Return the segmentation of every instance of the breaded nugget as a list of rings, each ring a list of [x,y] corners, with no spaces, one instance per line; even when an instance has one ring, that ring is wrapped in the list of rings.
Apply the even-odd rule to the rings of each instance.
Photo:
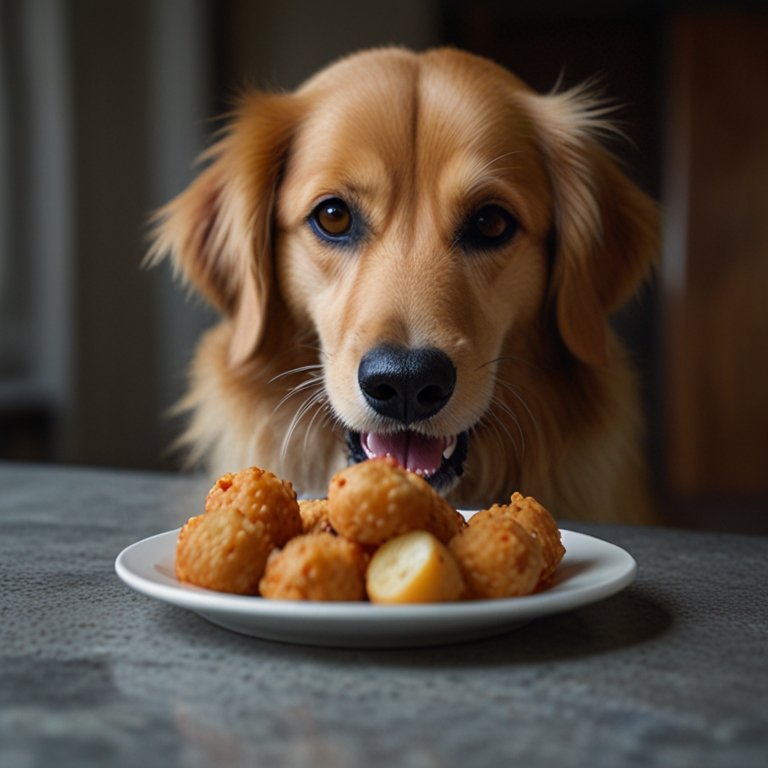
[[[276,550],[270,555],[260,586],[260,593],[264,598],[291,600],[333,601],[352,601],[363,600],[365,596],[364,578],[366,559],[361,548],[353,542],[326,532],[300,535],[288,542],[282,550]]]
[[[347,538],[363,544],[380,544],[389,539],[412,530],[426,528],[434,512],[436,493],[422,477],[401,468],[393,458],[375,458],[353,465],[338,472],[332,477],[328,491],[328,509],[330,522],[335,530]]]
[[[463,515],[459,512],[437,493],[433,493],[433,504],[425,528],[437,538],[441,543],[446,544],[457,534],[468,525]]]
[[[250,519],[262,521],[268,533],[278,547],[286,541],[302,532],[302,526],[296,494],[290,482],[282,480],[272,473],[259,467],[250,467],[240,471],[226,474],[220,477],[208,493],[205,503],[206,514],[224,508],[236,508]]]
[[[371,559],[366,575],[366,589],[371,602],[390,604],[459,601],[466,589],[456,560],[446,546],[431,533],[419,530],[410,532],[389,540],[378,549]]]
[[[554,518],[548,510],[544,507],[533,497],[524,497],[516,491],[512,496],[509,508],[513,516],[529,533],[541,542],[545,566],[541,578],[542,583],[550,579],[565,553],[565,549],[562,544],[560,531]]]
[[[179,580],[212,590],[241,594],[255,594],[268,557],[274,546],[272,539],[266,535],[263,524],[251,521],[235,508],[226,508],[191,518],[180,532],[176,554],[176,575]]]
[[[509,505],[498,504],[477,513],[470,519],[470,525],[475,524],[489,516],[506,516],[517,521],[528,533],[540,542],[544,561],[544,567],[540,579],[542,586],[548,581],[555,571],[565,552],[564,548],[561,542],[560,532],[556,522],[550,513],[532,497],[524,497],[516,491],[512,496]]]
[[[176,553],[176,572],[179,580],[214,590],[242,594],[256,594],[270,552],[302,532],[302,524],[295,493],[290,483],[284,483],[271,473],[258,468],[251,468],[222,476],[207,495],[204,514],[190,519],[180,533]]]
[[[313,533],[322,532],[335,533],[330,521],[328,515],[328,504],[327,499],[299,499],[299,508],[302,520],[303,530],[304,533]]]
[[[501,598],[525,595],[534,591],[544,567],[544,563],[540,542],[534,538],[516,521],[506,514],[493,514],[493,508],[471,518],[469,526],[451,540],[449,548],[457,560],[465,582],[473,598]]]

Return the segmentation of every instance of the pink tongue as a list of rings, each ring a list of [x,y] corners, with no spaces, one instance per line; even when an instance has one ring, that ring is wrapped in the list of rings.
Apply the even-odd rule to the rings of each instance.
[[[430,438],[414,432],[401,432],[390,435],[382,435],[370,433],[361,435],[364,452],[370,457],[390,455],[396,459],[401,466],[411,471],[426,475],[434,474],[439,468],[442,462],[442,456],[447,441],[443,438]]]

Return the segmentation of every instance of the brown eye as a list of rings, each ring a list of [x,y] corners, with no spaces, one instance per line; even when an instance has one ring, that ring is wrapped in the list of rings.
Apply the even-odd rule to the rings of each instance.
[[[503,212],[497,207],[488,206],[483,208],[476,214],[475,221],[475,226],[478,232],[484,237],[491,239],[497,239],[503,236],[506,232],[509,225],[509,221],[508,216],[503,215]]]
[[[352,227],[353,217],[348,205],[339,198],[332,198],[323,201],[316,207],[309,218],[316,232],[322,237],[334,240],[342,239],[349,234]]]
[[[490,204],[480,207],[468,220],[459,238],[460,242],[467,247],[477,249],[486,249],[500,246],[512,239],[519,229],[519,223],[510,213],[500,206]]]

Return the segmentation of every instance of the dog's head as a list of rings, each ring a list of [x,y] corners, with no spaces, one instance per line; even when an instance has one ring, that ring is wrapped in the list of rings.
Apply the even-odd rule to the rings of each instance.
[[[353,459],[387,453],[446,488],[460,475],[469,449],[468,435],[496,407],[510,408],[499,394],[499,367],[542,346],[555,344],[577,363],[598,368],[607,364],[607,316],[628,298],[649,268],[655,248],[656,214],[653,204],[622,175],[594,137],[603,124],[585,93],[539,96],[505,70],[485,60],[447,49],[417,55],[403,50],[378,50],[349,57],[318,74],[292,95],[253,94],[244,98],[226,135],[208,153],[209,165],[191,187],[162,212],[156,252],[172,251],[181,270],[210,301],[233,320],[229,362],[236,368],[260,353],[276,324],[287,322],[316,336],[327,406],[346,431]]]

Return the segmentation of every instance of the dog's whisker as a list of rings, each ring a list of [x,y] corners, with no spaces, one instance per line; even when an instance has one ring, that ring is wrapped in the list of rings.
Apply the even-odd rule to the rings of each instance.
[[[495,436],[499,444],[500,449],[504,451],[504,435],[512,446],[516,457],[521,461],[524,454],[524,446],[519,446],[513,435],[504,423],[497,419],[493,424]]]
[[[310,364],[286,370],[272,377],[268,383],[273,383],[288,376],[301,373],[305,373],[309,371],[315,371],[322,370],[323,366],[320,364]]]
[[[502,355],[486,361],[480,364],[475,370],[479,370],[497,363],[508,361],[519,363],[543,374],[546,371],[537,364],[526,358],[514,355]]]
[[[540,425],[533,412],[519,391],[518,387],[508,382],[497,379],[497,384],[513,395],[516,399],[526,411],[533,425],[538,429]]]
[[[314,408],[325,401],[325,393],[321,391],[317,391],[308,396],[294,414],[289,424],[282,442],[281,449],[281,459],[285,459],[288,453],[289,446],[295,432],[302,419]],[[305,430],[305,442],[307,435],[309,430]]]
[[[290,400],[297,395],[301,394],[303,390],[301,391],[292,391],[286,394],[277,404],[272,411],[272,416],[276,415],[279,410]],[[309,387],[305,388],[309,390]]]
[[[327,398],[324,393],[319,392],[314,395],[316,408],[311,418],[304,435],[303,449],[306,454],[308,450],[310,432],[314,429],[317,416],[324,415],[318,426],[321,430],[327,418],[330,407]]]
[[[514,424],[520,437],[520,445],[515,441],[506,424],[492,409],[491,414],[494,418],[497,424],[502,427],[509,438],[519,458],[525,454],[525,435],[519,419],[512,409],[498,397],[492,397],[492,403],[496,410],[500,411],[508,416]]]
[[[312,409],[318,403],[322,404],[325,398],[325,394],[320,390],[309,395],[294,413],[285,431],[281,445],[280,454],[281,460],[285,460],[288,454],[290,445],[301,421]]]
[[[323,386],[324,380],[322,376],[313,376],[289,389],[286,393],[288,397],[292,397],[294,395],[316,387]]]
[[[488,414],[479,422],[477,426],[483,426],[493,438],[498,445],[500,452],[504,452],[506,442],[501,433],[497,420]],[[510,433],[507,430],[507,436],[508,440],[512,445],[515,451],[515,454],[518,455],[516,444]]]
[[[477,424],[475,428],[484,427],[497,443],[501,452],[504,453],[506,449],[505,447],[508,442],[511,445],[517,458],[521,460],[521,450],[506,424],[494,413],[488,411]]]
[[[316,391],[308,397],[296,412],[297,422],[299,421],[319,403],[321,403],[325,397],[324,393],[321,391]]]
[[[316,377],[312,377],[289,389],[277,404],[273,410],[273,415],[291,399],[297,395],[314,388],[321,389],[323,388],[324,384],[322,377],[318,376]]]

